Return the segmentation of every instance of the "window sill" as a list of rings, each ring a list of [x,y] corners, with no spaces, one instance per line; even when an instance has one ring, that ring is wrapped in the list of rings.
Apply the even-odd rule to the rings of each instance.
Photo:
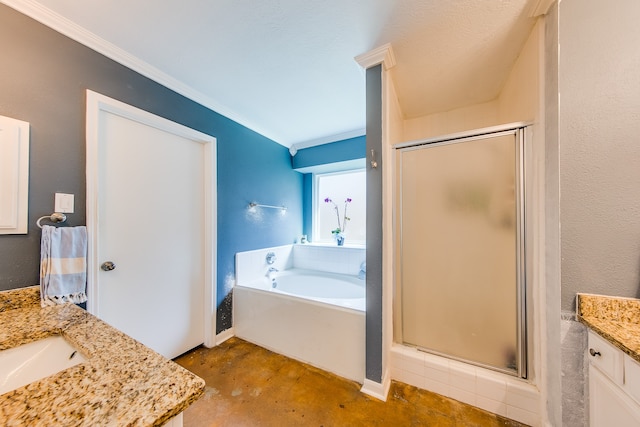
[[[360,243],[348,243],[342,246],[338,246],[335,242],[311,242],[307,243],[295,243],[298,245],[307,246],[330,247],[343,248],[347,248],[366,249],[366,244]]]

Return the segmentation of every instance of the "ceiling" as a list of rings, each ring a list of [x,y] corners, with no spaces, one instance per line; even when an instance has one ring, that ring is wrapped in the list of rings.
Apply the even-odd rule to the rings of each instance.
[[[119,0],[97,1],[57,0],[0,0],[79,41],[287,147],[294,144],[299,148],[364,134],[365,124],[365,74],[353,58],[387,43],[391,44],[396,60],[393,75],[400,104],[406,119],[488,101],[496,98],[535,22],[530,16],[542,0],[161,0]]]

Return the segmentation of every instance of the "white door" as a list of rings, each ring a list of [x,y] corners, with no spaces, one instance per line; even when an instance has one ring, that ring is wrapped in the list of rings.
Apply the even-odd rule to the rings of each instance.
[[[215,139],[209,136],[92,92],[87,94],[87,224],[89,231],[89,291],[88,311],[168,358],[173,358],[202,343],[210,345],[213,326],[213,223],[213,156]]]

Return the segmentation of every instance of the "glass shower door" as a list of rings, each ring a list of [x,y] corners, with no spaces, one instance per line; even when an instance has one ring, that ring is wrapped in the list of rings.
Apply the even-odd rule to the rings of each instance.
[[[397,192],[399,249],[398,253],[400,332],[403,343],[431,352],[515,375],[526,376],[524,360],[523,272],[522,227],[522,137],[519,129],[492,134],[402,148],[397,151]]]

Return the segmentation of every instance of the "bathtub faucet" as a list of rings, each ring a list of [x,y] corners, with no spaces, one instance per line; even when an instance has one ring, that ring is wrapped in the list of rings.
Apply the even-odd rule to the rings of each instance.
[[[267,276],[268,278],[272,283],[272,287],[275,287],[276,285],[276,274],[279,270],[278,269],[274,267],[270,267],[268,270]]]
[[[358,278],[363,281],[366,277],[366,261],[363,261],[360,266],[360,270],[358,274]]]

